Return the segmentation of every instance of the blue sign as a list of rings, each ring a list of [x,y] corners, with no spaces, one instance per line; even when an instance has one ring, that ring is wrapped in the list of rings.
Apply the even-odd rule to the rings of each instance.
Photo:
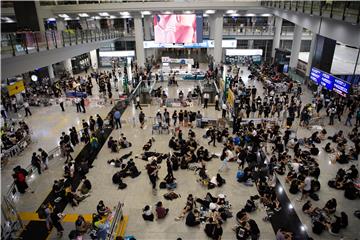
[[[333,90],[339,94],[343,96],[347,96],[345,95],[349,94],[350,84],[340,79],[336,78],[335,78],[333,86]]]
[[[320,76],[321,78],[322,73],[321,71],[313,67],[314,68],[311,68],[310,74],[309,78],[313,81],[318,85],[320,81]]]
[[[320,79],[320,80],[319,84],[326,88],[327,90],[331,91],[333,89],[333,85],[335,77],[331,75],[324,72],[322,72]]]
[[[318,85],[321,85],[330,91],[332,90],[345,97],[348,93],[349,95],[350,84],[344,81],[318,69],[313,67],[311,70],[309,78],[313,81]]]

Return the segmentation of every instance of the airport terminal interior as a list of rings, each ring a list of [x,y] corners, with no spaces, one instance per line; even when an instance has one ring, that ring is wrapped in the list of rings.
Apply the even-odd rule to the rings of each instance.
[[[359,174],[360,124],[360,1],[272,1],[250,0],[74,0],[68,1],[50,0],[46,1],[1,1],[1,239],[50,240],[60,239],[81,240],[170,240],[219,239],[258,240],[360,240],[360,178]]]

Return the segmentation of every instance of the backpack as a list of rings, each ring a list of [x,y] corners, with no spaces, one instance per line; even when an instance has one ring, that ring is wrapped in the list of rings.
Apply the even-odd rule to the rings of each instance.
[[[38,211],[37,211],[39,219],[46,219],[46,214],[45,209],[42,205]]]
[[[290,192],[292,194],[297,194],[299,191],[298,185],[298,181],[297,180],[293,180],[290,185],[289,193]]]
[[[328,186],[331,188],[336,188],[336,184],[335,180],[329,180],[328,182]]]
[[[160,182],[159,187],[161,189],[166,189],[166,182]]]
[[[314,193],[312,193],[308,196],[311,196],[309,197],[315,201],[318,201],[319,199],[319,198],[318,194]]]
[[[318,235],[322,233],[324,229],[324,227],[322,223],[318,221],[315,221],[313,224],[313,225],[312,229],[313,233],[318,234]]]
[[[245,175],[244,171],[240,170],[238,170],[236,176],[238,182],[241,182],[243,179]]]
[[[255,211],[256,209],[256,207],[254,201],[253,202],[250,198],[249,200],[247,200],[245,207],[244,205],[244,210],[249,213]]]
[[[162,196],[167,200],[172,200],[176,199],[180,197],[180,195],[174,192],[169,192],[167,193],[166,193]]]
[[[23,172],[19,172],[17,175],[17,180],[20,182],[25,182],[26,177],[24,173]]]

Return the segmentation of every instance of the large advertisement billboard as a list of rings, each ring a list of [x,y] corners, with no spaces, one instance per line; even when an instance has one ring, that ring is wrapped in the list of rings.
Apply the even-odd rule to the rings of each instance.
[[[166,15],[160,14],[154,16],[154,27],[155,43],[197,43],[202,42],[202,16],[194,14],[176,14]]]

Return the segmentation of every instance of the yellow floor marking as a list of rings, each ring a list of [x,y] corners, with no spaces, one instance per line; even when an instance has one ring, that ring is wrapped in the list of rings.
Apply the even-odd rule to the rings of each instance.
[[[22,221],[45,221],[45,219],[39,219],[38,215],[37,213],[29,212],[20,212],[19,215]],[[75,222],[77,219],[79,215],[79,214],[66,214],[64,218],[63,217],[63,222]],[[81,214],[84,217],[85,221],[92,222],[92,214]]]
[[[120,235],[117,235],[123,237],[124,237],[126,228],[128,221],[128,215],[125,215],[123,219],[122,230],[121,228]]]

